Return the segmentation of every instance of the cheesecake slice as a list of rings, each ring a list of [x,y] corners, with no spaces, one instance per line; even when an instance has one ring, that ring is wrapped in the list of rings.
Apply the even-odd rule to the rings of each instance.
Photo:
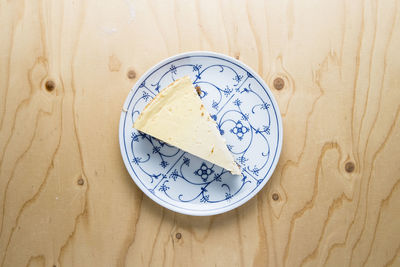
[[[185,151],[226,169],[235,175],[240,175],[241,172],[232,155],[228,149],[225,140],[220,134],[215,122],[205,108],[192,83],[191,79],[186,76],[177,80],[161,91],[155,97],[144,109],[134,123],[133,127],[138,130]]]

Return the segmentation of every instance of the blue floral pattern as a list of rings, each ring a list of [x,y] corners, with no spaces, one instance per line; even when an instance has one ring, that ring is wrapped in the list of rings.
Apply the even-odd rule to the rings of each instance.
[[[122,147],[126,157],[129,161],[128,169],[135,180],[149,194],[160,200],[171,205],[193,210],[193,206],[185,207],[186,204],[203,206],[208,205],[210,209],[234,204],[239,202],[257,190],[271,174],[271,167],[277,160],[278,150],[281,134],[279,130],[279,115],[269,92],[258,79],[242,66],[223,58],[200,55],[177,58],[159,67],[153,72],[142,78],[127,100],[127,112],[122,114],[124,139]],[[206,108],[214,119],[221,134],[226,139],[228,148],[234,156],[236,161],[241,167],[242,177],[235,177],[226,170],[198,158],[145,134],[139,132],[132,128],[132,124],[149,101],[163,88],[175,80],[186,75],[190,76],[194,84],[200,86],[202,92],[200,96]]]
[[[239,119],[231,130],[230,128],[230,132],[234,133],[240,141],[241,140],[242,140],[244,135],[249,131],[249,128],[248,128],[242,124],[242,123]]]
[[[213,173],[214,173],[214,170],[211,168],[210,168],[203,162],[199,169],[193,173],[201,177],[204,182],[206,182],[207,181],[209,176]]]

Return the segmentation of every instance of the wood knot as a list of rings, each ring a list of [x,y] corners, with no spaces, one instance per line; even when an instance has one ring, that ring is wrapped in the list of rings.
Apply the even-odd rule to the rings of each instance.
[[[182,234],[178,232],[178,234],[177,232],[175,236],[177,239],[181,239],[182,238]]]
[[[345,165],[345,171],[349,173],[353,172],[355,169],[355,164],[352,162],[347,162]]]
[[[275,201],[279,200],[279,194],[277,193],[273,193],[272,195],[272,199]]]
[[[273,85],[276,90],[280,90],[284,88],[285,83],[283,79],[279,77],[277,78],[273,81]]]
[[[50,80],[47,80],[45,84],[45,86],[46,90],[50,92],[54,90],[56,86],[54,81]]]
[[[133,70],[129,70],[127,73],[127,77],[130,79],[135,79],[136,77],[136,72]]]
[[[84,185],[84,179],[83,178],[79,178],[77,182],[77,184],[81,186]]]

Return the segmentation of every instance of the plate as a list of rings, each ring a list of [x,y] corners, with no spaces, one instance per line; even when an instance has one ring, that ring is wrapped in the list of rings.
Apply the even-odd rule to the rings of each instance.
[[[140,189],[154,201],[168,209],[184,214],[202,216],[219,214],[233,209],[245,203],[260,191],[270,178],[278,162],[282,145],[282,123],[278,106],[269,88],[256,72],[238,60],[218,53],[202,51],[183,53],[164,60],[153,67],[142,76],[131,90],[124,104],[119,126],[119,138],[122,157],[129,174]],[[200,96],[211,117],[216,121],[221,134],[226,139],[228,147],[242,170],[242,176],[234,176],[224,169],[219,167],[140,132],[132,128],[133,123],[143,109],[156,94],[175,80],[186,75],[190,77],[195,85],[199,85],[202,91]]]

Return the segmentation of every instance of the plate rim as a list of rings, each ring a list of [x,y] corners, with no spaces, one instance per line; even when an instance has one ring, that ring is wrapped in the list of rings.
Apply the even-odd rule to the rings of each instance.
[[[194,216],[209,216],[224,213],[234,209],[246,203],[261,191],[270,179],[275,170],[280,158],[283,141],[283,130],[282,119],[279,107],[273,94],[270,88],[257,72],[241,61],[227,55],[210,51],[189,51],[187,52],[181,53],[165,58],[149,68],[146,72],[142,74],[132,87],[125,99],[120,117],[119,128],[119,141],[121,154],[125,167],[131,178],[143,193],[159,205],[170,210],[183,214]],[[126,105],[130,103],[131,96],[139,87],[145,78],[157,69],[171,61],[190,56],[211,56],[230,61],[238,65],[251,74],[264,88],[270,96],[270,99],[276,111],[276,116],[278,124],[278,142],[275,156],[276,160],[272,164],[268,173],[260,185],[255,188],[252,192],[240,200],[230,205],[210,210],[190,210],[173,205],[165,201],[160,201],[155,195],[151,194],[145,186],[136,179],[138,179],[137,175],[131,173],[132,171],[130,167],[129,160],[124,152],[125,148],[124,143],[124,135],[125,115],[127,111]]]

